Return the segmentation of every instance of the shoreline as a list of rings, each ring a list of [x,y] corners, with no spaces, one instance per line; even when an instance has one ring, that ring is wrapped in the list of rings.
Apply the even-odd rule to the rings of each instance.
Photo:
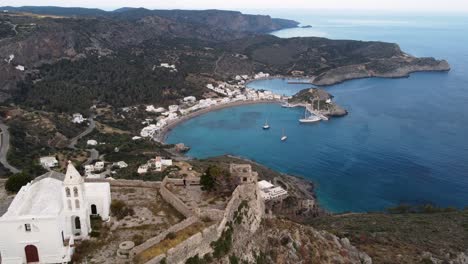
[[[213,106],[196,111],[183,116],[177,119],[170,123],[161,130],[157,135],[152,138],[161,143],[166,144],[165,140],[167,139],[167,135],[177,126],[191,119],[201,115],[206,114],[211,112],[233,107],[246,105],[261,104],[279,104],[283,101],[277,100],[248,100],[244,101],[239,101],[223,104]]]

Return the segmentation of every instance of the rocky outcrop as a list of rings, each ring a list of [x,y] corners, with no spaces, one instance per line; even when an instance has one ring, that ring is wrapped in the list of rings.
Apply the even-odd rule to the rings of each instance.
[[[268,219],[263,221],[258,231],[246,239],[245,234],[241,232],[234,233],[234,243],[231,255],[235,256],[250,263],[254,263],[260,259],[265,263],[351,263],[362,263],[371,264],[372,260],[366,253],[359,250],[350,244],[349,240],[345,238],[341,239],[325,231],[318,231],[311,227],[300,225],[286,220],[272,219]]]
[[[295,94],[288,102],[293,105],[311,105],[314,110],[320,111],[320,113],[329,117],[339,117],[348,114],[346,110],[337,104],[332,100],[333,96],[324,90],[317,88],[312,88],[308,89],[304,89]]]

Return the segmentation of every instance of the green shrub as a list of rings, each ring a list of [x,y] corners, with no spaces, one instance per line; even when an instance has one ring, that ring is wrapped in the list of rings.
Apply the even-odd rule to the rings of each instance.
[[[229,223],[226,228],[223,232],[221,236],[218,240],[211,243],[211,247],[214,249],[213,256],[218,259],[226,255],[230,250],[232,246],[232,240],[233,230],[232,223]]]
[[[229,263],[232,264],[239,264],[239,258],[237,256],[233,255],[229,256]]]
[[[208,263],[203,259],[201,259],[197,254],[196,256],[186,259],[188,260],[184,263],[187,264],[203,264]]]
[[[14,192],[14,193],[18,192],[21,188],[21,187],[25,185],[29,182],[33,180],[33,177],[28,174],[24,173],[18,173],[9,177],[5,184],[5,189],[9,192]]]
[[[102,234],[98,231],[93,230],[92,232],[91,230],[90,236],[92,237],[96,237],[94,238],[100,237],[100,234]]]
[[[135,234],[134,236],[133,234],[132,240],[135,244],[137,246],[143,243],[144,241],[144,240],[143,236],[139,234]]]
[[[211,191],[214,189],[215,185],[215,181],[214,177],[208,174],[203,174],[200,179],[200,181],[201,189],[205,191]]]
[[[114,216],[117,217],[118,220],[120,220],[127,216],[132,216],[134,215],[134,211],[133,208],[128,207],[123,201],[119,200],[113,200],[111,204],[111,211]]]
[[[176,237],[175,233],[171,232],[170,232],[166,235],[165,239],[167,239],[171,240],[176,238]]]

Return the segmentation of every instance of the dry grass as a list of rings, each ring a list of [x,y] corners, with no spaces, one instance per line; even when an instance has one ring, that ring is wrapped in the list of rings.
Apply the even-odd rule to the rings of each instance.
[[[190,237],[201,231],[211,223],[198,222],[174,234],[174,238],[166,238],[161,242],[146,250],[137,255],[134,259],[135,263],[144,263],[160,255],[166,253],[170,249],[178,245]]]
[[[116,128],[103,124],[99,122],[96,122],[96,127],[99,132],[105,134],[130,134],[130,132],[126,131]]]

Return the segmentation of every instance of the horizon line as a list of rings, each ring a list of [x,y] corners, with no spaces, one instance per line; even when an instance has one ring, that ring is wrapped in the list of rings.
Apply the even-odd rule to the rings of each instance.
[[[97,9],[106,12],[112,12],[124,8],[155,10],[188,10],[199,11],[208,10],[231,11],[238,11],[242,12],[251,10],[252,11],[286,10],[297,11],[314,11],[337,12],[368,12],[391,13],[399,13],[406,14],[410,13],[415,14],[468,14],[468,10],[443,10],[439,11],[435,10],[419,10],[397,9],[376,9],[368,8],[370,9],[356,8],[314,8],[308,7],[304,8],[296,7],[293,8],[289,7],[278,7],[260,8],[254,7],[250,8],[242,7],[220,8],[212,7],[190,8],[176,7],[172,8],[168,7],[153,7],[137,6],[139,7],[131,6],[109,7],[71,6],[49,5],[5,5],[1,8],[12,7],[12,8],[33,7],[45,7],[68,8]]]

